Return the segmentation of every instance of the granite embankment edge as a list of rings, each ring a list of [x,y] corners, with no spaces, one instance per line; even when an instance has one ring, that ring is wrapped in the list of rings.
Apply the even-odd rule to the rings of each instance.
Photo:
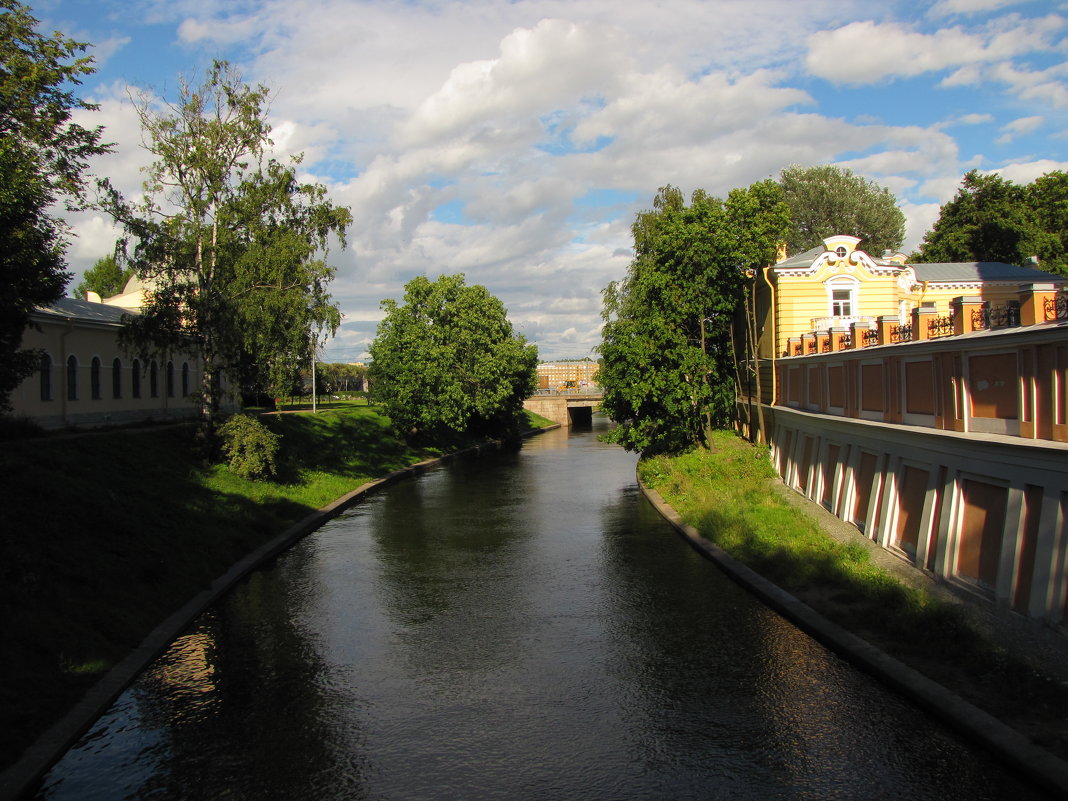
[[[1031,781],[1054,793],[1068,793],[1068,763],[1036,745],[1023,735],[922,674],[824,617],[795,597],[735,559],[721,548],[703,537],[697,529],[683,522],[677,512],[653,489],[645,485],[639,478],[638,483],[641,490],[654,507],[696,550],[715,564],[733,580],[801,629],[840,655],[881,680],[972,740],[981,744]]]
[[[20,801],[36,786],[47,772],[114,702],[123,691],[195,621],[197,617],[217,602],[251,573],[279,555],[368,494],[455,458],[497,448],[500,442],[487,442],[431,459],[424,460],[369,481],[305,517],[278,535],[238,560],[228,570],[157,626],[139,645],[95,683],[71,709],[26,749],[18,760],[0,775],[0,801]],[[559,428],[560,423],[523,433],[527,437]]]

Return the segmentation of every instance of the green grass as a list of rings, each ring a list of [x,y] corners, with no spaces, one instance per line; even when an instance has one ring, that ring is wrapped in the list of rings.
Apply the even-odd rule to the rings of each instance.
[[[728,432],[717,432],[713,450],[698,450],[681,456],[651,458],[638,463],[641,480],[658,491],[682,518],[709,540],[772,581],[796,595],[822,614],[946,685],[993,714],[1020,728],[1050,750],[1068,756],[1068,688],[1036,671],[1030,663],[985,639],[956,606],[943,603],[922,591],[903,584],[869,560],[868,551],[859,543],[843,544],[824,533],[812,519],[773,491],[769,483],[777,479],[764,447],[756,447]]]
[[[143,639],[155,626],[228,569],[238,559],[300,519],[370,479],[414,463],[441,448],[413,449],[393,435],[387,419],[363,402],[335,402],[315,415],[302,413],[265,415],[262,419],[282,437],[277,481],[252,481],[239,478],[220,465],[206,466],[193,459],[191,425],[66,434],[9,440],[0,445],[0,506],[5,512],[0,538],[0,618],[3,622],[3,658],[0,662],[0,769],[7,766],[90,685]]]

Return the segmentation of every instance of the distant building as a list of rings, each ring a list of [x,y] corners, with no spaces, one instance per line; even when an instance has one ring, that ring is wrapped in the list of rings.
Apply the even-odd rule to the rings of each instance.
[[[546,362],[540,363],[537,367],[539,389],[559,390],[564,389],[580,389],[596,384],[596,377],[599,365],[596,361],[588,360],[578,360],[576,361]]]
[[[137,313],[143,302],[144,287],[133,278],[121,294],[104,300],[92,292],[87,300],[64,298],[49,306],[35,309],[23,337],[22,348],[40,350],[43,354],[39,369],[19,385],[10,396],[14,415],[31,419],[43,427],[52,429],[70,426],[104,426],[148,420],[169,420],[194,416],[201,410],[198,397],[203,365],[194,353],[174,351],[144,360],[130,356],[120,347],[118,339],[124,316]],[[224,408],[236,408],[232,397],[224,402]]]

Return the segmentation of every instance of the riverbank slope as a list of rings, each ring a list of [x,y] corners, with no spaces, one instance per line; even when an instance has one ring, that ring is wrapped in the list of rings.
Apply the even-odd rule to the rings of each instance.
[[[204,466],[192,456],[193,427],[185,425],[59,434],[4,442],[0,457],[0,499],[6,523],[0,536],[0,620],[4,621],[4,659],[0,661],[0,770],[9,767],[45,729],[61,717],[104,675],[140,644],[148,633],[242,559],[303,518],[372,479],[440,454],[440,449],[413,449],[393,435],[388,420],[370,407],[338,404],[317,414],[268,415],[263,418],[282,438],[278,481],[247,481],[220,465]],[[447,443],[450,450],[466,443]]]
[[[680,457],[647,459],[639,463],[639,475],[644,485],[656,491],[700,536],[837,625],[927,677],[1001,721],[1062,760],[1068,757],[1068,641],[1059,633],[941,583],[871,542],[855,529],[784,487],[771,467],[765,450],[727,432],[718,432],[714,451],[696,451]]]

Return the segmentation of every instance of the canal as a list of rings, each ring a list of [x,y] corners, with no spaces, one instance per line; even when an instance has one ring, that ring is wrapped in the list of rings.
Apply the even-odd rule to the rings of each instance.
[[[596,440],[605,423],[596,418],[592,430],[550,432],[527,441],[519,451],[454,462],[371,496],[251,577],[172,645],[46,777],[39,799],[671,799],[1027,799],[1044,797],[998,764],[759,604],[683,543],[640,496],[634,480],[635,457]]]

